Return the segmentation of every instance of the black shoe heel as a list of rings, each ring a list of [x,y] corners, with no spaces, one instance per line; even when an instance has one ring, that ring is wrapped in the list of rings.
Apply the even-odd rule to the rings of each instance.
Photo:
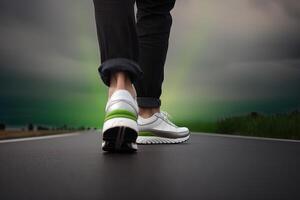
[[[103,133],[103,145],[102,147],[103,151],[114,152],[135,152],[137,149],[136,140],[138,135],[136,131],[132,129],[127,127],[121,126],[122,127],[117,127],[111,128],[107,130]]]

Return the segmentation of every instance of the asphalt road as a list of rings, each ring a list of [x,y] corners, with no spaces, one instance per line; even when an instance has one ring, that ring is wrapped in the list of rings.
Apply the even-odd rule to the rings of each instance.
[[[213,200],[218,199],[226,200],[271,199],[300,199],[300,143],[296,142],[263,140],[214,136],[194,134],[188,143],[176,145],[148,145],[140,146],[137,154],[113,154],[103,153],[100,149],[100,138],[98,133],[84,133],[82,134],[56,138],[17,142],[0,143],[0,200],[12,199],[45,200],[49,199],[58,200],[76,199],[80,200],[119,199],[185,199]]]

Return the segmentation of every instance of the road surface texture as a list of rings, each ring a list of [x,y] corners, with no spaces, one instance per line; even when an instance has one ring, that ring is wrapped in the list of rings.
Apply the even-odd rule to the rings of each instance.
[[[296,142],[214,136],[206,134],[193,134],[188,143],[176,145],[152,145],[140,146],[137,154],[115,154],[103,153],[100,149],[100,135],[95,132],[91,132],[61,137],[0,143],[0,200],[16,199],[41,200],[62,200],[75,199],[81,200],[118,199],[122,200],[131,199],[164,199],[168,200],[177,199],[220,200],[277,199],[300,199],[300,143]]]

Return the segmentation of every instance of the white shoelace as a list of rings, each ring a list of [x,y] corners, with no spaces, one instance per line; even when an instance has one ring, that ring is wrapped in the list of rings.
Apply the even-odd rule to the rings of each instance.
[[[172,119],[172,116],[168,113],[165,111],[161,111],[160,114],[163,118],[166,122],[167,120],[167,122],[175,127],[177,127],[174,123],[169,120]]]

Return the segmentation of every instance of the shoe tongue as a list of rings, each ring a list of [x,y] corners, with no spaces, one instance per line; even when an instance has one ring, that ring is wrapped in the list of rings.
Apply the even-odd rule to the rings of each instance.
[[[169,115],[165,112],[159,112],[158,114],[164,118],[167,119],[169,119]]]
[[[175,127],[178,127],[168,118],[170,118],[169,114],[165,112],[160,112],[159,115],[163,117],[167,122],[168,120],[168,124],[169,123]]]

